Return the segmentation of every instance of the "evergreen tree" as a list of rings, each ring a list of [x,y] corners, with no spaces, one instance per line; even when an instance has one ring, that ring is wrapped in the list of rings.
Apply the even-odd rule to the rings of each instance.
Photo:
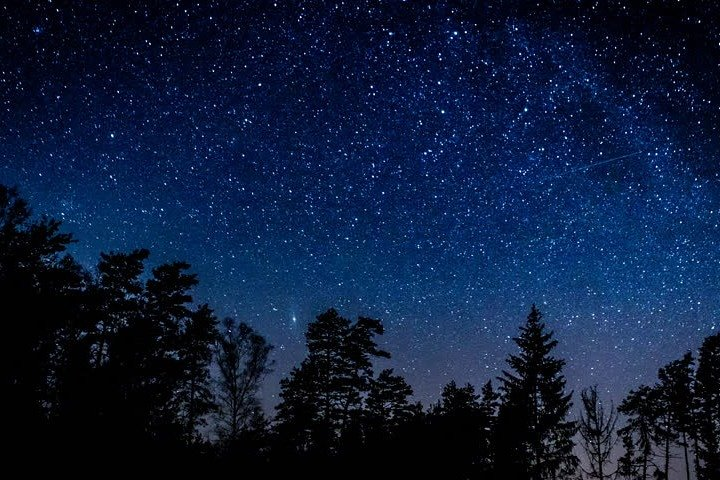
[[[474,387],[469,383],[461,388],[453,380],[443,387],[440,402],[432,408],[429,417],[431,432],[431,436],[434,440],[434,453],[437,459],[437,463],[445,465],[444,476],[450,479],[472,478],[478,475],[482,463],[483,449],[482,443],[484,426],[481,406],[479,402],[480,396],[476,394]]]
[[[389,358],[389,354],[378,348],[373,337],[384,332],[380,321],[362,317],[354,324],[339,315],[335,309],[329,309],[308,326],[306,335],[308,355],[299,368],[295,368],[287,379],[281,382],[281,401],[277,408],[278,432],[284,432],[293,440],[294,448],[301,451],[312,449],[327,453],[337,452],[341,438],[345,438],[354,428],[355,420],[362,417],[362,398],[368,391],[372,375],[372,356]]]
[[[493,389],[492,381],[488,381],[481,390],[480,409],[480,421],[481,425],[480,440],[479,467],[479,473],[481,477],[490,476],[494,470],[493,439],[493,433],[496,427],[498,410],[500,403],[500,394]]]
[[[62,269],[67,273],[61,281],[65,286],[59,299],[63,305],[54,313],[65,319],[56,331],[54,348],[50,358],[47,382],[50,395],[47,396],[46,405],[51,427],[64,444],[76,444],[79,439],[97,438],[89,432],[88,427],[91,423],[88,419],[97,410],[99,403],[94,391],[91,363],[91,338],[88,334],[97,318],[91,295],[93,282],[92,275],[67,257],[60,262],[70,262]]]
[[[653,431],[653,439],[661,452],[663,463],[662,469],[657,465],[655,475],[667,480],[669,473],[672,451],[671,447],[678,439],[674,426],[675,422],[668,392],[668,388],[660,382],[653,387],[653,395],[655,419]],[[661,378],[666,376],[661,368],[659,372],[659,377]]]
[[[126,327],[132,318],[140,314],[142,307],[144,288],[140,277],[144,271],[144,263],[149,256],[149,251],[145,249],[138,249],[128,253],[100,253],[101,258],[97,268],[99,275],[96,291],[99,302],[99,317],[90,335],[94,341],[94,367],[99,367],[107,361],[109,340],[116,334],[120,328]]]
[[[151,437],[163,444],[170,445],[185,437],[185,422],[181,420],[182,393],[185,369],[180,357],[182,329],[193,318],[190,306],[192,299],[190,291],[198,282],[195,274],[186,273],[191,266],[183,261],[160,265],[152,270],[152,276],[146,283],[146,307],[144,321],[137,334],[144,335],[147,342],[142,364],[143,376],[141,387],[143,403],[147,407],[149,431]]]
[[[618,439],[615,431],[618,415],[612,403],[607,411],[598,395],[597,386],[581,391],[582,409],[579,424],[579,432],[581,439],[581,444],[589,464],[589,470],[585,470],[587,477],[601,480],[614,477],[609,471],[608,465],[614,447]]]
[[[190,314],[180,333],[178,351],[178,359],[182,369],[182,379],[181,384],[176,394],[179,402],[179,412],[184,428],[184,435],[187,443],[195,442],[199,433],[198,429],[207,424],[207,417],[216,407],[214,399],[210,369],[212,361],[213,347],[217,338],[217,320],[210,307],[206,304],[200,306]]]
[[[714,480],[720,477],[720,332],[705,338],[699,352],[698,365],[696,374],[697,386],[697,420],[698,455],[699,459],[697,472],[698,480]]]
[[[628,480],[637,480],[640,476],[632,431],[627,429],[619,429],[618,435],[622,442],[623,454],[618,460],[617,474],[621,479]]]
[[[2,338],[0,342],[0,385],[8,411],[12,413],[5,428],[9,438],[43,438],[40,429],[46,429],[49,411],[55,399],[55,372],[57,365],[53,366],[57,353],[59,335],[75,329],[71,325],[76,319],[76,305],[66,301],[83,282],[81,270],[71,258],[61,256],[73,239],[71,235],[60,232],[60,221],[44,217],[33,221],[31,210],[16,189],[0,185],[0,302],[5,306]]]
[[[579,462],[573,453],[573,436],[576,430],[576,422],[565,420],[571,407],[572,393],[565,393],[565,379],[561,372],[565,362],[552,356],[551,352],[558,345],[551,332],[547,332],[540,313],[533,304],[525,325],[520,328],[520,336],[514,339],[520,349],[520,355],[510,355],[508,362],[514,373],[504,371],[501,380],[502,403],[499,410],[496,441],[496,474],[500,477],[537,480],[563,478],[574,473]]]
[[[269,356],[273,347],[267,343],[266,339],[245,323],[236,321],[230,318],[224,318],[222,326],[222,330],[216,353],[216,361],[219,377],[217,382],[219,410],[216,417],[218,433],[226,447],[232,447],[239,441],[241,436],[246,434],[260,424],[262,413],[257,395],[263,379],[270,371]]]
[[[623,439],[623,443],[625,447],[625,453],[623,457],[624,472],[637,471],[640,479],[647,480],[653,458],[653,447],[655,439],[655,426],[657,422],[657,391],[649,386],[642,385],[636,390],[632,390],[619,405],[618,411],[627,417],[626,425],[620,429],[619,433]]]
[[[370,438],[377,440],[382,437],[392,437],[399,431],[400,427],[411,419],[417,412],[416,406],[410,403],[409,399],[414,392],[402,376],[394,375],[392,368],[381,371],[377,378],[371,382],[365,404],[367,424]]]
[[[319,397],[315,387],[319,376],[314,364],[305,359],[300,366],[292,369],[288,377],[281,379],[280,384],[280,396],[281,400],[276,407],[275,427],[276,437],[275,447],[282,456],[301,456],[314,450],[318,441],[317,437],[322,417],[319,403],[314,402]]]
[[[144,451],[142,442],[150,442],[156,446],[171,450],[179,448],[186,443],[188,436],[188,397],[186,389],[192,382],[188,382],[187,374],[191,369],[181,359],[181,351],[188,346],[182,343],[182,333],[194,315],[189,304],[193,301],[189,290],[198,283],[195,275],[185,273],[190,266],[183,261],[157,266],[145,284],[144,290],[135,303],[139,310],[130,312],[109,341],[108,358],[106,367],[107,378],[112,379],[111,390],[116,392],[110,400],[116,440],[134,446],[134,451]]]
[[[418,420],[422,414],[422,407],[409,401],[413,391],[403,377],[394,374],[392,369],[385,369],[371,382],[365,403],[364,419],[362,417],[363,444],[354,464],[364,470],[368,476],[378,473],[373,465],[372,467],[362,459],[370,457],[374,459],[373,463],[379,465],[384,465],[386,470],[408,472],[408,463],[417,463],[418,450],[412,444],[418,439],[413,437]]]
[[[694,405],[696,404],[694,396],[694,360],[691,353],[687,352],[682,359],[673,361],[660,369],[658,375],[659,381],[659,387],[663,405],[667,411],[666,415],[669,423],[667,427],[668,433],[664,435],[665,443],[665,471],[669,471],[670,442],[675,442],[679,440],[679,446],[683,449],[686,480],[690,480],[690,459],[689,455],[690,445],[689,441],[694,435]]]
[[[140,354],[141,347],[145,344],[147,338],[135,335],[138,325],[144,325],[146,302],[145,288],[142,279],[149,250],[139,249],[126,253],[102,253],[97,267],[98,275],[95,282],[89,290],[90,306],[94,320],[85,337],[88,344],[90,369],[85,377],[81,398],[87,398],[90,405],[86,406],[85,415],[88,431],[81,434],[93,439],[89,448],[99,450],[97,443],[113,444],[113,451],[132,445],[134,439],[144,438],[146,419],[142,414],[142,401],[134,401],[139,387],[143,359]]]

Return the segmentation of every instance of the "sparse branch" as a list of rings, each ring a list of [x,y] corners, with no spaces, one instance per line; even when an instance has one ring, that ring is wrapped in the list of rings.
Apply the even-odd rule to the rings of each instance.
[[[603,480],[614,477],[614,472],[609,474],[608,467],[610,457],[619,437],[616,432],[616,425],[618,417],[616,409],[612,403],[607,410],[599,398],[597,391],[597,386],[593,386],[588,389],[584,389],[581,393],[582,410],[578,429],[581,439],[581,446],[585,452],[589,465],[588,469],[582,468],[588,478]]]

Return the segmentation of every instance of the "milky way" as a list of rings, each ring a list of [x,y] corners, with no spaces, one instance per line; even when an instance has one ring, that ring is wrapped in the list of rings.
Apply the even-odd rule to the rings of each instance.
[[[195,300],[210,302],[218,314],[248,321],[275,344],[276,367],[264,394],[272,405],[279,378],[304,356],[303,330],[312,317],[332,305],[351,318],[359,314],[382,319],[387,329],[382,343],[394,353],[391,363],[414,387],[419,400],[434,400],[449,379],[479,384],[497,375],[532,302],[538,304],[558,339],[571,388],[596,384],[616,400],[639,382],[650,382],[661,364],[699,346],[702,338],[720,328],[720,24],[713,2],[649,2],[645,7],[624,7],[622,2],[573,2],[572,7],[525,7],[526,2],[222,2],[214,1],[114,8],[102,2],[29,2],[0,9],[0,183],[17,184],[37,212],[56,216],[80,240],[71,253],[91,269],[101,251],[150,247],[153,264],[175,259],[189,260],[202,280]]]

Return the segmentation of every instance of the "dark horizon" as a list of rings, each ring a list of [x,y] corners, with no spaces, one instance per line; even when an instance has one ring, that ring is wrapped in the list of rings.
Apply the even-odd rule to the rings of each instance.
[[[400,469],[407,475],[422,475],[441,466],[444,479],[554,479],[639,480],[680,478],[680,468],[686,480],[713,480],[720,469],[720,332],[705,338],[696,353],[688,352],[659,368],[655,382],[634,386],[617,406],[592,384],[577,395],[568,387],[558,340],[535,303],[513,339],[516,347],[506,355],[502,375],[480,385],[446,382],[437,401],[424,405],[413,400],[413,387],[393,365],[391,352],[377,340],[386,332],[382,320],[361,316],[352,321],[332,307],[317,316],[305,329],[306,357],[279,381],[280,401],[272,411],[263,408],[261,393],[274,366],[273,347],[261,333],[243,321],[217,317],[208,303],[198,303],[193,295],[199,280],[185,261],[149,266],[147,249],[101,254],[95,272],[88,271],[66,252],[75,240],[55,218],[35,216],[16,188],[0,185],[0,304],[4,306],[3,369],[0,381],[11,416],[7,424],[9,458],[21,459],[38,449],[50,451],[44,461],[58,471],[84,472],[117,460],[166,470],[220,472],[239,461],[249,470],[271,477],[290,470],[323,479],[349,475],[395,478]]]

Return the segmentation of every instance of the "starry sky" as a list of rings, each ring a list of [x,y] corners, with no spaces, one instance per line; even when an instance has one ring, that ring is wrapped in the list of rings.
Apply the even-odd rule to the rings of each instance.
[[[315,315],[333,305],[347,316],[367,315],[383,320],[387,330],[381,341],[395,356],[390,362],[414,386],[418,400],[434,401],[450,378],[479,385],[499,374],[518,328],[535,302],[559,341],[558,354],[566,359],[569,386],[576,389],[597,383],[614,400],[641,382],[652,382],[659,365],[698,347],[702,339],[720,328],[720,23],[714,2],[525,1],[339,1],[66,2],[54,1],[1,2],[0,11],[0,183],[17,184],[36,212],[56,216],[80,240],[71,253],[90,269],[101,251],[151,248],[151,265],[177,259],[188,260],[201,279],[195,300],[211,303],[217,314],[250,322],[275,345],[275,371],[264,390],[267,404],[274,404],[278,380],[304,357],[304,328]]]

